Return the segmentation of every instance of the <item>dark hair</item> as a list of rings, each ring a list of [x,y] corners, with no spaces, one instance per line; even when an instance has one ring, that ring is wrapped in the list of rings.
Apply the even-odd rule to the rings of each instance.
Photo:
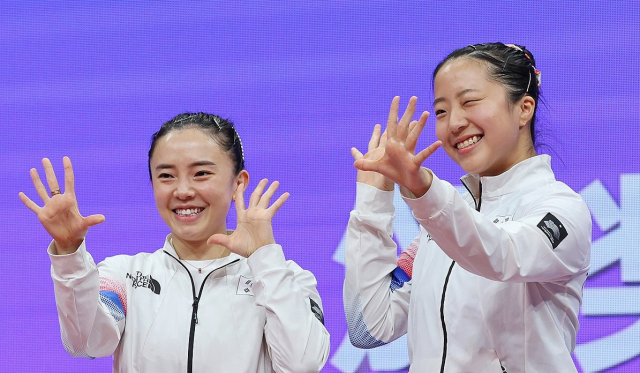
[[[199,112],[200,113],[186,113],[180,114],[162,125],[160,129],[152,135],[150,148],[148,154],[148,165],[150,178],[152,178],[150,163],[158,140],[172,131],[190,128],[197,128],[210,135],[222,149],[229,154],[234,166],[234,174],[236,175],[245,168],[243,148],[241,141],[233,123],[229,119],[224,119],[216,115]]]
[[[489,78],[501,84],[507,89],[509,102],[514,103],[527,94],[535,100],[535,107],[530,126],[531,136],[534,146],[536,145],[535,131],[536,113],[540,96],[539,81],[540,72],[535,67],[536,63],[533,54],[523,46],[517,45],[506,45],[502,43],[485,43],[466,46],[454,51],[438,64],[434,71],[432,78],[435,82],[435,77],[439,70],[447,63],[457,58],[464,57],[475,59],[486,63]]]

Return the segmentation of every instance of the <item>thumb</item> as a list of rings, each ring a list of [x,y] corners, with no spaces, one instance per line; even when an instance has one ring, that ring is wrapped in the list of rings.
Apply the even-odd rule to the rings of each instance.
[[[357,160],[363,157],[363,154],[358,150],[354,147],[352,147],[351,150],[351,154],[355,160]]]
[[[220,245],[229,248],[231,243],[231,237],[225,234],[214,234],[207,240],[207,244],[212,245]]]
[[[95,215],[91,215],[87,217],[84,218],[86,223],[90,227],[94,226],[103,222],[106,220],[105,216],[101,214],[97,214]]]

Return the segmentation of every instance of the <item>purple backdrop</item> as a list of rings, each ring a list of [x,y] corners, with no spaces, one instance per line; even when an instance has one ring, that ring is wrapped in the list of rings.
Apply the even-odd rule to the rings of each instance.
[[[108,221],[90,230],[87,241],[96,261],[115,254],[157,250],[168,231],[156,212],[146,168],[146,154],[150,136],[165,121],[184,111],[207,111],[234,119],[244,142],[252,189],[261,177],[281,180],[281,189],[293,194],[274,220],[276,236],[289,258],[315,273],[324,304],[326,324],[332,336],[331,356],[323,372],[371,372],[406,371],[408,362],[404,340],[367,352],[348,345],[341,294],[344,272],[340,244],[355,195],[355,175],[349,150],[351,146],[365,147],[373,125],[385,121],[391,97],[400,95],[405,103],[410,95],[420,96],[418,110],[431,110],[431,72],[439,60],[456,47],[490,40],[525,44],[536,56],[542,75],[541,139],[548,147],[558,177],[582,194],[592,210],[594,225],[591,278],[587,281],[575,358],[581,372],[640,372],[640,155],[634,142],[640,110],[640,2],[531,2],[456,1],[438,2],[281,2],[276,5],[254,1],[232,2],[34,2],[9,0],[0,3],[0,154],[4,171],[0,180],[3,251],[0,261],[2,340],[0,363],[1,372],[109,372],[112,359],[75,359],[66,354],[61,343],[46,249],[49,239],[33,214],[17,198],[19,190],[36,199],[28,171],[47,156],[61,173],[61,157],[68,154],[74,163],[78,199],[83,214],[104,213]],[[462,170],[440,151],[426,162],[439,176],[456,184]],[[406,215],[406,208],[398,204],[397,241],[402,244],[416,232],[416,225]],[[433,118],[429,120],[421,142],[424,146],[434,140]]]

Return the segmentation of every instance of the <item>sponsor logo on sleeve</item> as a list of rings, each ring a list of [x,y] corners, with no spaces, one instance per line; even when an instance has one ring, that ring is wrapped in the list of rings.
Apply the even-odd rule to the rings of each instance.
[[[554,250],[568,235],[566,229],[562,223],[551,213],[547,213],[543,219],[536,225],[547,237],[551,243]]]

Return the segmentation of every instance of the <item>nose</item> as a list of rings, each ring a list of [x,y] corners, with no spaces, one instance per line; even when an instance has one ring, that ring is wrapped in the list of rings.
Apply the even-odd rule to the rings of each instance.
[[[464,114],[463,110],[457,110],[453,109],[450,113],[450,117],[449,126],[451,133],[457,133],[461,131],[468,126],[469,123]]]
[[[188,180],[179,180],[174,191],[174,196],[179,199],[182,200],[187,200],[192,198],[195,196],[195,192]]]

